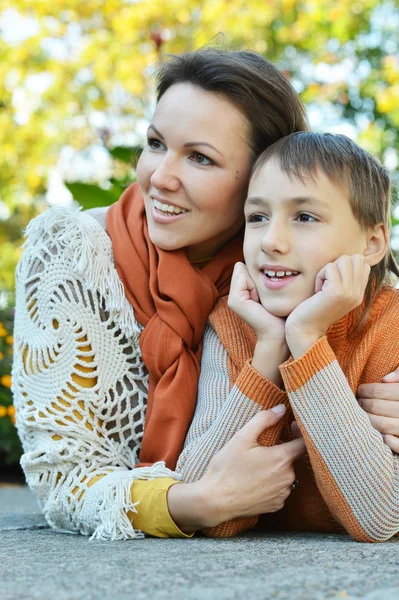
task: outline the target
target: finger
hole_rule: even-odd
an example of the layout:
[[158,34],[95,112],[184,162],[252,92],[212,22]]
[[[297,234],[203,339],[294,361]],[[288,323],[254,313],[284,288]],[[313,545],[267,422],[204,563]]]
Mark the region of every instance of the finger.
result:
[[398,366],[397,370],[390,373],[383,377],[383,382],[399,382],[399,368]]
[[363,297],[369,280],[371,269],[370,265],[368,264],[364,261],[363,264],[363,273],[361,285],[361,291]]
[[390,447],[392,451],[398,454],[399,454],[399,438],[395,436],[387,434],[385,435],[384,436],[384,440],[386,444]]
[[364,291],[367,284],[370,268],[366,262],[364,256],[360,254],[355,254],[351,257],[353,274],[354,292],[358,294],[359,298],[363,299]]
[[396,403],[391,401],[379,399],[369,398],[359,398],[359,404],[367,413],[394,418],[399,418],[399,402]]
[[[399,402],[399,383],[386,383],[378,383],[362,384],[358,387],[357,394],[359,398],[367,398],[380,399]],[[399,380],[399,373],[398,375],[398,382]],[[396,371],[395,373],[395,379],[396,377]]]
[[243,268],[245,268],[245,266],[243,263],[237,262],[234,267],[231,280],[231,285],[230,287],[236,286],[240,279],[243,273]]
[[354,275],[352,258],[346,255],[343,255],[337,260],[335,264],[339,274],[342,284],[346,290],[351,291],[353,290],[354,282]]
[[260,300],[254,283],[250,277],[247,269],[244,263],[237,262],[235,265],[232,276],[230,290],[228,306],[234,310],[235,304],[244,298],[247,300],[248,298],[257,302]]
[[249,293],[250,299],[259,302],[259,298],[257,290],[255,285],[253,281],[245,264],[238,261],[235,266],[236,275],[237,279],[237,287],[241,290],[247,290]]
[[335,264],[329,263],[318,272],[316,276],[315,285],[315,293],[321,291],[326,283],[334,286],[341,285],[341,281],[339,273],[337,268]]
[[298,438],[291,441],[281,444],[275,448],[284,453],[285,457],[288,462],[292,462],[305,454],[306,446],[303,438]]
[[284,404],[282,404],[267,410],[258,412],[247,424],[242,427],[242,429],[235,434],[235,438],[245,439],[250,441],[256,443],[259,437],[264,430],[276,424],[286,412],[286,408]]
[[291,424],[291,430],[293,435],[295,439],[302,438],[303,436],[298,424],[295,420]]
[[367,413],[367,415],[373,427],[383,434],[399,435],[399,419],[376,415],[374,415]]
[[248,274],[247,279],[247,285],[249,292],[251,300],[252,300],[256,302],[260,302],[260,301],[257,289],[251,277]]

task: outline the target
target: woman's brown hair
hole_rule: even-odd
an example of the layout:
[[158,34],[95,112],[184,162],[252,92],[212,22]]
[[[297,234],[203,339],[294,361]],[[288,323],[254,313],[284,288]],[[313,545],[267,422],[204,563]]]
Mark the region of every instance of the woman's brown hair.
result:
[[[252,176],[270,159],[276,159],[281,170],[289,176],[303,181],[307,177],[315,178],[321,170],[333,183],[345,189],[354,215],[361,226],[367,230],[381,223],[385,225],[387,232],[391,229],[391,209],[392,199],[390,179],[388,171],[378,160],[343,134],[299,132],[285,137],[266,149],[258,158],[253,167]],[[399,269],[389,246],[383,258],[378,264],[372,266],[365,294],[365,302],[362,308],[362,312],[356,326],[361,325],[367,317],[370,308],[383,285],[391,283],[391,273],[399,278]]]
[[157,75],[157,102],[172,85],[183,83],[189,83],[206,91],[220,95],[230,101],[246,118],[250,128],[250,143],[253,161],[267,147],[282,137],[294,132],[308,130],[305,109],[298,95],[286,77],[264,57],[252,51],[228,51],[217,48],[206,47],[195,51],[168,57],[159,65]]

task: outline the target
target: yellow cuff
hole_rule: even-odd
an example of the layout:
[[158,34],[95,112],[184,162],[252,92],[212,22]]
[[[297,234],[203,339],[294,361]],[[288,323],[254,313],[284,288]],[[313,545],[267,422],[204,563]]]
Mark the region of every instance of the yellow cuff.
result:
[[169,512],[167,500],[167,494],[170,487],[175,484],[182,483],[167,477],[148,480],[135,480],[131,487],[131,497],[133,503],[139,502],[136,508],[137,514],[131,511],[127,514],[132,523],[134,528],[142,531],[147,534],[157,537],[166,538],[172,537],[183,538],[191,538],[194,534],[186,534],[179,529],[173,520]]

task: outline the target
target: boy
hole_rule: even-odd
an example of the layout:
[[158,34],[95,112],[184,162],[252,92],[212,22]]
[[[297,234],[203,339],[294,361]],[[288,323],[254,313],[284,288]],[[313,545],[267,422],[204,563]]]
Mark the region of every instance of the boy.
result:
[[[295,420],[305,440],[308,456],[296,465],[296,474],[299,484],[280,511],[262,519],[268,528],[313,531],[348,531],[357,541],[382,541],[399,532],[399,460],[385,444],[381,435],[371,425],[354,396],[358,384],[380,379],[399,365],[399,331],[398,322],[399,294],[390,284],[390,276],[399,272],[388,246],[390,215],[390,183],[386,170],[372,157],[344,136],[301,132],[284,138],[266,150],[255,163],[245,206],[246,225],[244,247],[245,264],[237,263],[233,276],[228,307],[221,300],[210,319],[228,354],[230,380],[261,409],[268,407],[265,394],[291,406],[293,414],[289,420]],[[256,518],[235,520],[208,531],[213,536],[233,535],[256,523]],[[230,307],[241,319],[236,320],[236,337],[232,340],[224,335],[227,320],[231,320]],[[244,377],[240,372],[245,356],[251,360]],[[242,321],[257,335],[251,351],[251,332]],[[234,433],[233,423],[228,423],[229,429]]]

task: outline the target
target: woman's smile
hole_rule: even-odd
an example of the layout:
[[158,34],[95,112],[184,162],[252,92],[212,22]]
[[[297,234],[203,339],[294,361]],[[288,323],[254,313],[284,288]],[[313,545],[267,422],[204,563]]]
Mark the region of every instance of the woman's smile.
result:
[[153,220],[157,223],[163,225],[170,225],[178,222],[187,215],[190,211],[186,209],[180,207],[165,200],[156,199],[151,195],[151,215]]
[[189,261],[212,256],[239,231],[243,224],[243,205],[246,194],[251,161],[248,137],[249,126],[245,118],[229,101],[185,83],[172,86],[162,97],[158,103],[152,123],[149,128],[147,143],[140,158],[137,169],[137,179],[143,194],[150,238],[155,245],[162,249],[171,251],[184,247]]

